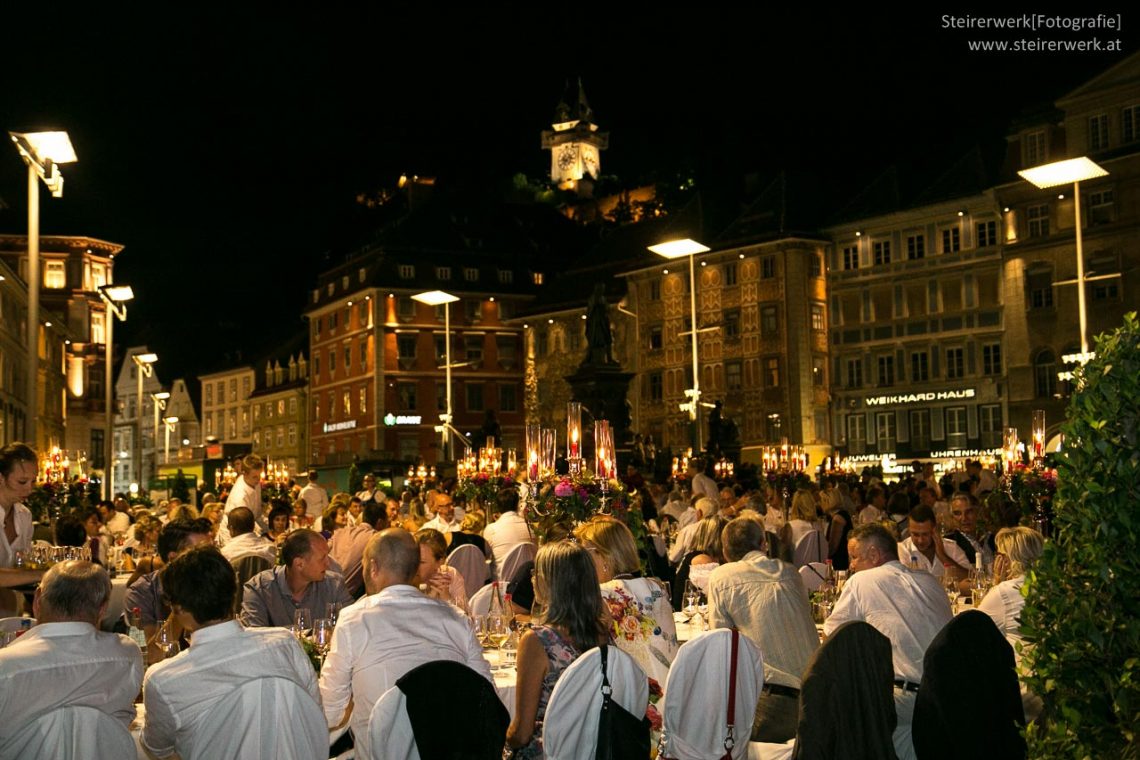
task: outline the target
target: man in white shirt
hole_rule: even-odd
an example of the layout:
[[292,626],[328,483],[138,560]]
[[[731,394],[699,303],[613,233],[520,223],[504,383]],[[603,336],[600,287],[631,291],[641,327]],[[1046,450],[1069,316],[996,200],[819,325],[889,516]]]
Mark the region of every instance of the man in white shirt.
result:
[[[260,456],[253,454],[249,454],[242,459],[242,475],[236,479],[227,499],[223,512],[227,514],[238,507],[244,506],[252,512],[255,521],[264,531],[266,527],[262,513],[262,507],[260,483],[264,463]],[[219,531],[219,540],[222,544],[230,538],[227,528],[223,525]]]
[[978,500],[974,495],[964,492],[958,492],[951,498],[949,507],[950,515],[959,528],[947,534],[946,539],[953,541],[966,557],[968,567],[972,568],[976,566],[976,556],[981,553],[983,568],[988,572],[992,569],[995,553],[991,545],[993,537],[989,534],[983,534],[978,529]]
[[277,551],[276,545],[265,536],[257,534],[254,529],[255,524],[252,512],[247,507],[238,507],[225,516],[227,526],[231,537],[221,549],[222,554],[228,561],[233,562],[243,556],[254,555],[265,558],[272,564],[276,563]]
[[866,505],[854,517],[854,521],[858,525],[881,521],[887,517],[887,507],[886,492],[882,486],[878,485],[869,488],[866,494]]
[[715,481],[704,472],[705,463],[703,459],[694,458],[689,461],[687,472],[691,480],[691,493],[694,498],[707,497],[717,501],[719,494]]
[[104,523],[104,530],[109,537],[113,537],[117,534],[125,534],[129,529],[131,524],[129,515],[125,512],[118,511],[113,501],[105,500],[98,503],[98,508],[102,519]]
[[918,685],[922,680],[924,654],[931,641],[952,616],[949,600],[938,579],[929,573],[906,568],[898,561],[899,551],[895,537],[879,523],[857,526],[849,535],[848,548],[852,575],[846,583],[839,599],[824,625],[824,634],[829,636],[843,623],[858,620],[869,623],[891,640],[895,679],[894,693],[898,723],[893,737],[898,760],[914,760],[915,754],[911,733],[911,724]]
[[954,541],[940,536],[935,515],[929,507],[920,504],[912,509],[908,518],[908,537],[898,544],[899,559],[903,564],[927,571],[940,579],[948,573],[959,580],[965,577],[970,567],[966,555]]
[[420,563],[420,550],[411,534],[399,528],[390,528],[371,538],[365,553],[365,585],[369,595],[340,612],[331,649],[320,676],[320,690],[327,721],[332,728],[350,722],[355,738],[357,756],[370,757],[368,720],[373,707],[386,690],[411,669],[433,660],[448,660],[463,663],[491,681],[490,670],[467,619],[447,603],[429,598],[417,590],[412,584]]
[[306,514],[315,519],[323,515],[329,504],[328,493],[317,482],[319,474],[316,470],[312,470],[307,473],[308,482],[300,491],[300,498],[306,502]]
[[[64,706],[87,706],[105,713],[120,722],[126,730],[135,714],[134,703],[143,675],[143,660],[138,646],[125,636],[98,631],[98,626],[111,594],[111,583],[105,570],[91,562],[70,560],[55,565],[44,574],[33,604],[38,624],[0,652],[0,755],[6,742],[43,714]],[[87,746],[85,754],[104,757],[98,746]]]
[[683,525],[677,535],[674,545],[668,554],[669,561],[674,564],[678,563],[691,549],[691,545],[698,529],[700,521],[707,517],[712,517],[718,514],[720,507],[719,499],[703,497],[697,500],[693,509],[694,515],[693,519]]
[[15,442],[0,448],[0,567],[13,567],[16,551],[26,552],[30,550],[33,533],[32,514],[22,502],[29,497],[34,487],[38,469],[38,457],[32,448],[23,443]]
[[519,544],[535,542],[526,520],[517,513],[518,499],[518,490],[511,488],[499,490],[497,497],[497,506],[500,512],[498,519],[484,529],[483,536],[494,560],[495,574],[498,578],[500,570],[507,555]]
[[442,492],[432,492],[434,496],[433,507],[435,514],[434,518],[425,523],[421,528],[426,529],[431,528],[445,534],[459,530],[462,521],[456,515],[456,509],[450,495]]
[[[182,627],[192,635],[189,649],[157,664],[148,671],[144,686],[146,717],[141,739],[143,746],[156,757],[167,757],[176,752],[183,758],[194,756],[194,747],[204,731],[260,731],[263,727],[242,725],[232,721],[208,721],[211,708],[245,681],[266,677],[279,677],[295,682],[319,705],[315,672],[299,643],[287,630],[276,628],[244,629],[232,616],[237,585],[232,567],[216,548],[207,545],[194,548],[178,557],[163,570],[164,591]],[[278,721],[289,722],[289,705],[278,705]]]

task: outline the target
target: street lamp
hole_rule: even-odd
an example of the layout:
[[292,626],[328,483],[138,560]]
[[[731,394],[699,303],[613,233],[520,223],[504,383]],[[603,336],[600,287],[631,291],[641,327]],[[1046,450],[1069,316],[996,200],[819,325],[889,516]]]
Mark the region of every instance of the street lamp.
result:
[[1053,283],[1057,284],[1076,284],[1078,292],[1078,302],[1081,349],[1079,363],[1083,364],[1092,358],[1088,346],[1085,282],[1094,279],[1105,279],[1106,275],[1087,279],[1084,274],[1083,248],[1080,197],[1080,181],[1107,176],[1108,172],[1087,157],[1080,157],[1037,166],[1017,172],[1021,177],[1040,189],[1046,189],[1072,183],[1074,188],[1075,220],[1075,233],[1077,276],[1075,280]]
[[105,487],[104,498],[111,501],[114,497],[113,484],[113,474],[114,468],[111,454],[114,440],[113,386],[112,382],[113,370],[113,327],[115,320],[126,321],[127,309],[126,303],[134,298],[133,289],[128,285],[111,285],[99,286],[98,293],[107,308],[108,314],[104,324],[105,334],[104,338],[105,352],[104,384],[105,418],[104,453],[104,479]]
[[165,411],[170,394],[171,393],[164,391],[150,394],[153,402],[154,410],[154,416],[153,439],[155,448],[157,449],[157,439],[159,430],[160,412]]
[[165,425],[165,449],[164,464],[169,464],[169,454],[171,433],[176,429],[176,426],[179,421],[179,417],[175,416],[170,416],[162,418]]
[[457,302],[459,298],[451,294],[438,290],[424,292],[411,296],[413,300],[431,306],[443,305],[445,318],[445,357],[444,357],[446,409],[444,414],[439,415],[441,423],[441,461],[447,461],[451,460],[449,441],[452,428],[452,394],[451,371],[452,367],[450,349],[451,342],[449,312],[450,303]]
[[691,329],[687,332],[691,337],[693,387],[685,392],[689,397],[689,401],[680,405],[682,411],[687,411],[695,429],[694,448],[698,452],[703,450],[702,435],[700,420],[700,396],[697,333],[714,330],[717,328],[697,329],[696,288],[694,258],[696,254],[708,252],[710,248],[690,239],[679,239],[655,245],[649,246],[649,250],[667,259],[672,259],[688,256],[690,275],[690,307]]
[[27,412],[25,438],[34,444],[36,440],[36,417],[37,413],[39,300],[40,291],[39,250],[40,239],[39,226],[39,191],[37,179],[42,180],[54,197],[61,197],[63,192],[63,177],[57,165],[76,162],[77,157],[66,131],[41,131],[23,133],[9,132],[10,137],[28,168],[27,178],[28,198],[28,260],[27,271],[28,293],[26,392]]
[[[138,435],[136,442],[136,480],[140,483],[144,483],[142,476],[142,439],[141,435],[143,407],[143,381],[144,375],[149,378],[153,373],[153,364],[159,359],[155,353],[133,354],[131,358],[138,369],[136,373],[137,380],[136,401],[136,418]],[[153,441],[156,449],[157,441]]]

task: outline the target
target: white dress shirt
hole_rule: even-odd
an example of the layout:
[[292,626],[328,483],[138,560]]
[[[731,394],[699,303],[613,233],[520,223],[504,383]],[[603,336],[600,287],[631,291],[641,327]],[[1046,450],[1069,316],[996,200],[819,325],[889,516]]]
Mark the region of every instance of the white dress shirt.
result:
[[1021,588],[1025,581],[1024,575],[999,583],[988,592],[976,609],[989,615],[1011,646],[1023,640],[1020,630],[1020,616],[1027,600],[1021,594]]
[[495,522],[485,528],[483,536],[492,554],[497,573],[508,553],[521,543],[535,542],[524,518],[519,515],[517,511],[508,511],[501,514]]
[[[223,512],[226,514],[239,507],[249,508],[253,514],[255,522],[263,531],[267,528],[262,515],[260,485],[252,487],[246,483],[244,476],[239,476],[235,481],[226,501]],[[230,535],[227,524],[227,520],[223,519],[218,529],[218,539],[221,545],[230,539]]]
[[715,481],[710,477],[703,473],[699,473],[693,477],[691,484],[691,492],[694,497],[706,496],[714,500],[719,502],[719,492]]
[[410,585],[395,585],[363,598],[340,612],[331,649],[320,675],[320,688],[325,714],[330,726],[339,725],[351,700],[353,704],[350,722],[355,738],[358,757],[369,757],[368,721],[372,708],[386,690],[411,669],[433,660],[448,660],[465,664],[491,681],[490,670],[468,620],[448,604],[427,597]]
[[123,512],[115,511],[110,519],[106,522],[105,527],[106,531],[111,535],[127,533],[131,527],[130,516]]
[[251,554],[263,557],[271,563],[276,565],[277,551],[277,546],[263,535],[258,535],[252,531],[233,537],[223,545],[220,551],[227,560],[232,562],[240,557]]
[[89,706],[108,714],[128,728],[135,714],[134,702],[143,676],[143,662],[139,647],[128,638],[119,634],[100,632],[87,622],[60,622],[38,624],[0,652],[0,745],[37,717],[62,706]]
[[[898,543],[899,561],[905,565],[910,563],[912,556],[915,556],[920,567],[935,576],[940,578],[945,575],[946,569],[936,553],[932,559],[928,559],[914,544],[913,538],[909,537]],[[952,540],[938,537],[933,540],[942,540],[947,557],[964,569],[970,568],[970,564],[963,550]]]
[[305,501],[307,515],[315,518],[321,516],[329,504],[328,495],[324,488],[314,483],[309,483],[300,490],[300,498]]
[[860,525],[875,522],[879,522],[886,518],[886,513],[873,505],[866,505],[855,517],[856,524]]
[[15,511],[14,519],[16,534],[15,540],[9,544],[3,525],[7,518],[7,510],[0,506],[0,567],[12,567],[14,563],[16,550],[26,552],[30,550],[33,534],[33,521],[31,511],[21,503],[17,503],[12,506]]
[[691,549],[696,532],[699,525],[699,521],[694,521],[681,528],[678,532],[673,546],[668,553],[668,558],[671,564],[678,564]]
[[459,530],[462,522],[461,518],[457,509],[451,521],[446,521],[437,513],[435,517],[424,524],[421,529],[434,529],[444,534]]
[[[147,673],[143,689],[146,714],[141,740],[145,748],[158,757],[167,757],[176,751],[184,758],[191,756],[199,727],[213,706],[240,684],[253,679],[270,676],[293,680],[319,702],[315,671],[297,640],[287,630],[279,628],[244,629],[235,619],[197,630],[192,636],[190,647],[174,657],[154,665]],[[245,731],[245,726],[235,726],[234,731]],[[281,720],[289,720],[286,713],[277,717]]]

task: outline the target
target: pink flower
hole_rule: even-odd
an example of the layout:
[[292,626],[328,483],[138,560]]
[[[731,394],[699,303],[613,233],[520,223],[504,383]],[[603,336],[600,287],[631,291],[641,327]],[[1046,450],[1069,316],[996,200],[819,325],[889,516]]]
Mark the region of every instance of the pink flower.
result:
[[652,731],[660,731],[663,724],[662,716],[661,715],[653,704],[648,704],[646,712],[646,718],[648,718],[650,725]]
[[620,624],[623,632],[626,635],[627,639],[633,640],[640,631],[640,624],[636,617],[632,615],[621,618]]
[[555,486],[554,491],[556,497],[568,497],[574,494],[574,489],[571,483],[567,480],[562,480]]

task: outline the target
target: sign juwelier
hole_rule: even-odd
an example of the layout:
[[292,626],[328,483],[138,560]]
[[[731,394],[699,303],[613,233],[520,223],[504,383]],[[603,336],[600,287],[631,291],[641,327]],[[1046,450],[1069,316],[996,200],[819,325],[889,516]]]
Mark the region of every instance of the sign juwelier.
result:
[[972,399],[976,397],[976,388],[964,388],[953,390],[893,395],[868,396],[863,399],[866,406],[904,405],[942,401],[948,401]]

